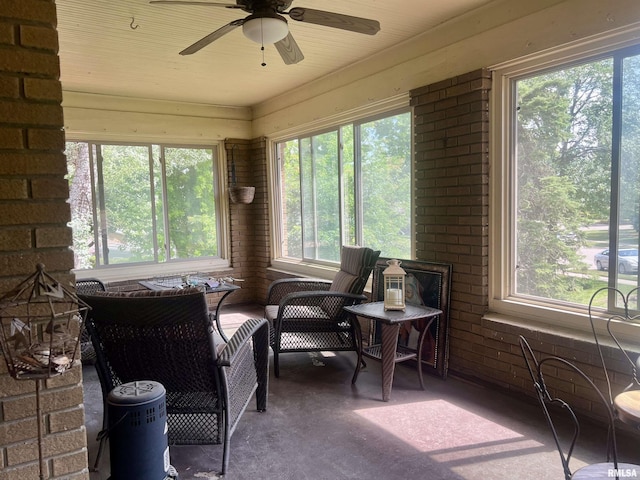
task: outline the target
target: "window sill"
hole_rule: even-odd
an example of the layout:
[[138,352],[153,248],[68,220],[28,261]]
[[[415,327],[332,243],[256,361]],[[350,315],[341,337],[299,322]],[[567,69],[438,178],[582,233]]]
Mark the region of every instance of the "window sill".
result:
[[94,269],[74,270],[77,280],[92,278],[97,278],[106,283],[150,278],[156,276],[163,276],[180,274],[190,272],[215,272],[230,269],[229,261],[225,259],[209,259],[206,260],[178,261],[159,264],[142,264],[122,266],[111,266]]

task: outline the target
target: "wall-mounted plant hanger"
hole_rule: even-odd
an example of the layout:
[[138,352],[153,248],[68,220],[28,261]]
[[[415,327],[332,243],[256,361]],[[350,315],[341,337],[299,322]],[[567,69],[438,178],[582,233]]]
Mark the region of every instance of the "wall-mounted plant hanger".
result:
[[249,204],[253,201],[255,193],[255,187],[253,186],[242,187],[237,185],[236,174],[236,169],[234,157],[234,150],[237,145],[232,145],[230,150],[231,162],[231,184],[229,188],[229,191],[231,202],[235,204]]

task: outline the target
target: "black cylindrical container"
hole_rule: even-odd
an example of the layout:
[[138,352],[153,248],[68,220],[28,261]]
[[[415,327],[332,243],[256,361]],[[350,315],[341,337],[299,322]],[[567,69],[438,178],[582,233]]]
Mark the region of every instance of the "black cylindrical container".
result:
[[168,479],[170,470],[165,397],[165,389],[162,384],[152,381],[137,381],[120,385],[110,392],[107,400],[111,475],[110,480],[163,480]]

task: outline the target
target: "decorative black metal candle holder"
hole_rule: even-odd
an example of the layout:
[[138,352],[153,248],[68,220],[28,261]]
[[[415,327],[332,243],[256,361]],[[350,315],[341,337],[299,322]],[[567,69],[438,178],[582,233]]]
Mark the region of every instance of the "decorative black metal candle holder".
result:
[[89,307],[59,282],[45,272],[44,265],[38,264],[35,272],[0,299],[0,347],[10,375],[17,380],[34,380],[36,384],[36,399],[40,471],[40,479],[44,478],[42,415],[40,400],[41,383],[43,379],[61,375],[72,367],[80,352],[79,341]]

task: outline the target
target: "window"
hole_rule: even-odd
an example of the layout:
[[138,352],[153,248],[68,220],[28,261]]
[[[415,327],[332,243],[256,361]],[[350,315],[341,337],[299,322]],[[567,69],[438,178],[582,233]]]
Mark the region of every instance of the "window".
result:
[[[573,50],[565,63],[545,58],[497,69],[494,86],[496,109],[502,115],[494,139],[496,158],[501,158],[494,177],[500,188],[494,192],[494,247],[493,307],[496,311],[524,313],[545,317],[548,322],[566,321],[555,313],[583,315],[592,296],[598,289],[609,286],[626,293],[639,285],[638,267],[640,183],[640,46],[627,46],[609,51],[601,45],[584,46],[580,56]],[[616,295],[598,295],[597,307],[614,310],[620,306]],[[637,295],[631,299],[638,309]]]
[[343,125],[306,136],[279,141],[275,144],[281,224],[279,231],[282,257],[313,263],[340,263],[340,245],[360,245],[382,250],[382,256],[411,258],[412,249],[411,234],[412,205],[411,150],[411,115],[408,110],[386,116]]
[[87,269],[146,264],[154,264],[219,257],[221,248],[219,234],[219,206],[216,200],[216,149],[200,147],[179,147],[149,144],[141,145],[107,144],[87,142],[67,142],[66,149],[69,177],[75,269]]

